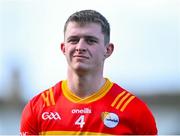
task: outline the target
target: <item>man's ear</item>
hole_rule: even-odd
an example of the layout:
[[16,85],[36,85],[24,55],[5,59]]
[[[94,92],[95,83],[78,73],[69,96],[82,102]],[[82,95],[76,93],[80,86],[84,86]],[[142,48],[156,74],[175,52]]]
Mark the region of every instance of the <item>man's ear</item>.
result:
[[114,49],[114,45],[112,43],[108,43],[110,44],[106,45],[106,51],[104,56],[107,58],[113,53]]
[[65,54],[65,43],[63,43],[65,42],[61,43],[60,47],[63,54]]

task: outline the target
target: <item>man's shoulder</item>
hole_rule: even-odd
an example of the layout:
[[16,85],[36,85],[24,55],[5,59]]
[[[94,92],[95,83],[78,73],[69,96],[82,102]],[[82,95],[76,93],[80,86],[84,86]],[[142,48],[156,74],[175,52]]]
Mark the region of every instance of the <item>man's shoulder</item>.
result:
[[53,104],[54,102],[55,96],[56,98],[57,93],[60,93],[61,91],[61,85],[62,81],[59,82],[49,88],[44,90],[37,94],[29,100],[29,103],[31,103],[31,105],[39,105],[45,103],[48,105]]
[[125,89],[116,84],[114,84],[114,88],[112,88],[113,93],[116,94],[114,100],[111,105],[112,106],[116,109],[117,109],[121,116],[123,113],[123,116],[128,118],[128,119],[131,123],[136,129],[138,133],[157,134],[157,130],[156,126],[155,119],[151,110],[146,102],[138,96],[136,96]]
[[122,112],[125,110],[132,110],[139,109],[141,112],[141,110],[145,110],[148,109],[147,104],[138,96],[126,89],[122,87],[116,83],[114,83],[112,88],[111,95],[112,96],[114,100],[112,104],[113,107],[114,105],[114,107]]
[[135,94],[131,93],[125,89],[116,84],[114,84],[112,88],[111,95],[112,97],[113,95],[113,100],[111,103],[111,107],[113,107],[117,113],[121,116],[122,115],[128,118],[133,122],[134,126],[141,125],[143,126],[147,121],[149,125],[150,124],[153,124],[151,125],[155,126],[155,120],[152,112],[147,103],[139,97],[134,95]]

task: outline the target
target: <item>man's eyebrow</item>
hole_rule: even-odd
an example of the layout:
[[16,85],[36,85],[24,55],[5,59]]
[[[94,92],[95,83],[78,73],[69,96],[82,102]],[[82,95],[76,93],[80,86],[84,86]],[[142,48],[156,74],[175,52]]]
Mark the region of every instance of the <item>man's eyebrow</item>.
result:
[[82,37],[86,39],[91,39],[98,40],[98,38],[94,36],[89,35],[77,36],[72,36],[74,35],[70,36],[66,39],[69,40],[73,38],[81,38]]
[[83,37],[88,38],[99,39],[97,37],[88,35]]
[[97,38],[98,37],[88,35],[83,37],[86,39],[92,39],[96,41],[100,40]]
[[79,36],[70,36],[66,39],[69,40],[75,38],[79,38]]

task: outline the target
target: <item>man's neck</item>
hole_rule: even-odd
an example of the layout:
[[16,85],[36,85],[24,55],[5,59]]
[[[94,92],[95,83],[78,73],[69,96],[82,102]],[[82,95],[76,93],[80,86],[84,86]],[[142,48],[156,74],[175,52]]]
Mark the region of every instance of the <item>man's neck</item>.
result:
[[72,92],[76,95],[81,98],[84,98],[89,96],[96,92],[104,85],[105,81],[105,80],[102,75],[103,74],[97,75],[99,74],[92,75],[92,74],[87,75],[87,74],[82,76],[81,74],[81,76],[77,74],[73,73],[68,73],[68,79],[67,77],[68,85],[68,86]]

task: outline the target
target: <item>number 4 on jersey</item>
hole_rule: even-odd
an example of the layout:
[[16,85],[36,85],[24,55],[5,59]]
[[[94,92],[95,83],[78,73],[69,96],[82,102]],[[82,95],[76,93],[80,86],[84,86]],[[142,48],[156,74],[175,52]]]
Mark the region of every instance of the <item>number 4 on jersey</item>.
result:
[[75,125],[79,125],[81,129],[82,127],[83,129],[83,127],[85,123],[84,119],[84,115],[82,115],[76,120]]

